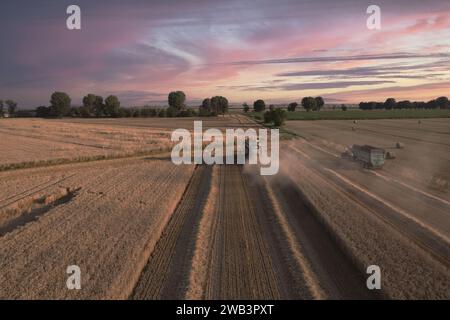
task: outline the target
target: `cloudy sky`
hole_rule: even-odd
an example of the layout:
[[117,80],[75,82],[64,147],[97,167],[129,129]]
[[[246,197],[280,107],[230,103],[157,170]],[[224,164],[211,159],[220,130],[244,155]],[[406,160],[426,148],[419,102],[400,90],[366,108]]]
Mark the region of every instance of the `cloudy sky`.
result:
[[[426,100],[442,95],[450,95],[450,1],[436,0],[379,1],[351,0],[227,0],[95,1],[73,0],[1,0],[0,8],[0,99],[15,99],[24,109],[47,104],[52,91],[64,91],[70,94],[74,104],[79,104],[84,94],[118,95],[124,105],[163,104],[170,90],[184,90],[192,105],[207,96],[224,95],[233,103],[250,102],[260,97],[271,102],[298,101],[306,95],[323,95],[328,102],[358,102],[362,100],[383,100],[387,97],[415,100]],[[74,3],[81,7],[82,31],[69,31],[66,27],[66,7]],[[381,6],[382,30],[367,30],[367,8],[371,3]]]

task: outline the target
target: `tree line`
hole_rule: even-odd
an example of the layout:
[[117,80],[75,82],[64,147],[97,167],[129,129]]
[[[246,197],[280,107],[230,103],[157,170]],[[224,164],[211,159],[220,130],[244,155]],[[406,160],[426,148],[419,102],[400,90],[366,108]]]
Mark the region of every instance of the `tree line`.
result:
[[[301,106],[307,111],[320,111],[322,107],[323,107],[325,103],[323,98],[319,96],[320,97],[304,97],[301,101]],[[263,112],[266,108],[266,104],[264,100],[260,99],[253,102],[253,110],[256,112]],[[288,104],[287,109],[290,112],[295,112],[299,104],[296,102],[292,102]],[[250,110],[250,106],[246,103],[243,104],[243,109],[246,113]],[[269,110],[275,109],[275,105],[269,105]]]
[[168,94],[168,107],[163,108],[137,107],[126,108],[122,106],[117,96],[111,95],[104,99],[100,95],[88,94],[82,99],[82,106],[71,106],[71,98],[66,92],[54,92],[51,96],[49,106],[41,106],[36,109],[36,116],[45,118],[50,117],[54,118],[69,117],[81,117],[85,118],[94,117],[111,117],[115,118],[122,117],[179,117],[206,116],[214,116],[228,112],[228,101],[225,97],[219,96],[205,99],[202,104],[198,107],[198,111],[188,107],[186,104],[186,94],[182,91],[174,91]]
[[358,107],[362,110],[369,110],[384,109],[388,110],[397,109],[446,109],[450,108],[450,102],[448,98],[443,96],[436,99],[425,102],[412,102],[408,100],[400,101],[397,102],[394,98],[389,98],[384,102],[374,102],[376,101],[368,102],[361,102]]

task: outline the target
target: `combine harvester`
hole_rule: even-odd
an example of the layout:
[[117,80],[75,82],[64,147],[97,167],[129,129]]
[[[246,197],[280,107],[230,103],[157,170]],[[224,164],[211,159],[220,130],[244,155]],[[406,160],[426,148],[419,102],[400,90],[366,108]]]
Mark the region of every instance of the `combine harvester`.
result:
[[360,162],[364,168],[371,169],[380,169],[383,167],[385,160],[385,150],[383,149],[367,145],[352,145],[342,154],[342,158],[352,159],[352,160]]

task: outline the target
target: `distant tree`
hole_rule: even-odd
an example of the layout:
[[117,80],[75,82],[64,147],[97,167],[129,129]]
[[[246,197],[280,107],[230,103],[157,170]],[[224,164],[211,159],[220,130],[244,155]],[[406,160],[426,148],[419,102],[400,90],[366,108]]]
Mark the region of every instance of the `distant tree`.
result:
[[83,107],[72,107],[69,109],[68,116],[73,117],[79,117],[81,116],[80,109]]
[[316,102],[315,98],[311,97],[304,97],[302,100],[301,104],[305,109],[307,111],[315,110],[316,108]]
[[108,116],[114,117],[118,117],[119,115],[120,106],[120,102],[117,96],[111,95],[105,99],[105,110]]
[[378,103],[376,102],[370,101],[372,102],[362,102],[359,104],[359,108],[363,110],[371,110],[377,108]]
[[218,96],[214,96],[216,97],[212,97],[210,101],[211,103],[211,111],[214,115],[218,115],[220,112],[220,100]]
[[274,104],[270,104],[269,106],[269,110],[275,110],[275,105]]
[[273,120],[272,116],[273,116],[271,111],[266,111],[263,115],[264,119],[264,123],[271,123]]
[[3,117],[4,115],[4,107],[3,100],[0,100],[0,117]]
[[130,109],[131,111],[131,117],[132,117],[136,118],[141,117],[142,113],[141,115],[141,110],[138,108],[134,108]]
[[108,115],[104,104],[103,103],[103,98],[94,94],[89,94],[84,97],[82,101],[83,105],[79,110],[80,115],[84,117],[90,117],[95,115],[96,117],[100,117]]
[[291,104],[290,102],[287,109],[289,110],[287,111],[294,112],[298,106],[298,103],[296,102],[292,102]]
[[176,117],[178,116],[180,112],[177,108],[169,106],[166,110],[165,116],[168,117]]
[[86,117],[91,117],[92,114],[90,109],[88,107],[84,106],[81,106],[77,108],[78,110],[78,115],[81,117],[88,118]]
[[393,98],[390,98],[386,99],[386,100],[383,105],[384,108],[390,110],[390,109],[394,109],[396,106],[396,100]]
[[129,108],[120,108],[119,111],[119,113],[123,114],[123,117],[128,117],[126,118],[132,117],[132,110]]
[[260,112],[264,111],[266,106],[264,100],[259,99],[254,102],[253,107],[255,112]]
[[316,106],[315,105],[315,110],[320,111],[322,107],[323,107],[325,103],[323,98],[319,96],[315,98],[315,102]]
[[106,105],[104,104],[103,97],[99,96],[95,96],[93,107],[93,111],[95,115],[95,116],[100,117],[105,115],[109,115],[107,113]]
[[125,108],[121,107],[119,110],[119,115],[118,117],[120,118],[127,117],[127,112]]
[[280,108],[274,108],[264,113],[264,122],[267,123],[273,123],[274,126],[279,127],[283,125],[286,119],[286,111]]
[[209,112],[207,113],[211,112],[211,99],[209,98],[205,98],[202,103],[201,108],[204,112]]
[[414,108],[419,109],[425,109],[427,104],[425,102],[421,101],[419,102],[415,102],[413,103],[414,107]]
[[180,91],[174,91],[169,94],[168,99],[169,106],[179,110],[183,109],[185,107],[185,103],[186,97],[184,92]]
[[186,108],[186,109],[181,111],[178,116],[183,117],[191,117],[196,115],[195,111],[194,110],[190,108]]
[[71,100],[70,98],[66,93],[62,92],[54,92],[51,96],[50,105],[51,103],[50,110],[50,116],[55,117],[62,117],[67,114],[71,104]]
[[280,108],[275,108],[277,109],[273,110],[273,117],[272,115],[274,126],[279,127],[283,125],[284,125],[287,115],[286,116],[286,111]]
[[249,113],[248,112],[250,108],[248,104],[246,103],[244,103],[243,106],[243,110],[245,113]]
[[221,113],[223,114],[228,113],[229,106],[229,102],[227,98],[221,96],[220,98],[221,100],[220,107],[221,105]]
[[436,99],[436,102],[437,104],[440,109],[445,109],[449,108],[450,104],[449,99],[447,97],[443,96]]
[[158,113],[158,117],[166,117],[166,109],[160,109]]
[[409,100],[405,100],[403,101],[399,101],[396,106],[399,109],[410,109],[414,106],[413,105]]
[[341,105],[341,110],[343,111],[347,111],[348,107],[344,104]]
[[429,109],[434,109],[438,108],[438,104],[436,100],[431,100],[426,103],[426,108]]
[[370,101],[372,102],[369,102],[369,109],[372,110],[376,109],[378,104],[378,103],[374,101]]
[[205,98],[202,102],[201,106],[199,108],[199,116],[210,116],[214,115],[212,113],[211,99],[209,98]]
[[94,109],[96,101],[96,95],[92,94],[89,94],[82,98],[83,107],[79,109],[83,117],[87,117],[91,116],[94,112]]
[[228,100],[224,97],[220,96],[216,96],[212,98],[211,99],[211,111],[217,114],[224,114],[228,112]]
[[33,111],[29,110],[17,110],[15,113],[15,117],[20,118],[30,118],[34,117]]
[[10,117],[13,117],[15,115],[17,107],[17,102],[16,102],[12,100],[6,100],[5,103],[8,107],[8,112]]
[[36,108],[36,116],[38,117],[45,118],[50,116],[50,108],[45,106],[40,106]]

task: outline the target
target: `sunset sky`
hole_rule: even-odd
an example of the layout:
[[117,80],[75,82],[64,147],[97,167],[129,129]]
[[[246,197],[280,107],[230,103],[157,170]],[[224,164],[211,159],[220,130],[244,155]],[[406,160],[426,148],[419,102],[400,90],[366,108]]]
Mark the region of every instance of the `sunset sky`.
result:
[[[322,95],[328,103],[352,102],[357,103],[363,100],[384,100],[388,97],[413,100],[427,100],[443,95],[450,96],[450,1],[397,1],[331,0],[327,1],[287,0],[248,0],[121,1],[1,0],[0,6],[0,98],[17,100],[21,108],[30,108],[47,104],[52,91],[66,91],[72,98],[73,104],[80,104],[83,96],[88,93],[103,95],[116,94],[125,106],[165,103],[168,92],[172,90],[183,90],[192,106],[207,96],[224,95],[233,103],[250,102],[261,98],[273,103],[299,101],[302,97]],[[81,6],[82,31],[69,31],[66,27],[66,9],[71,3]],[[367,6],[375,3],[381,7],[382,19],[382,30],[367,30]]]

